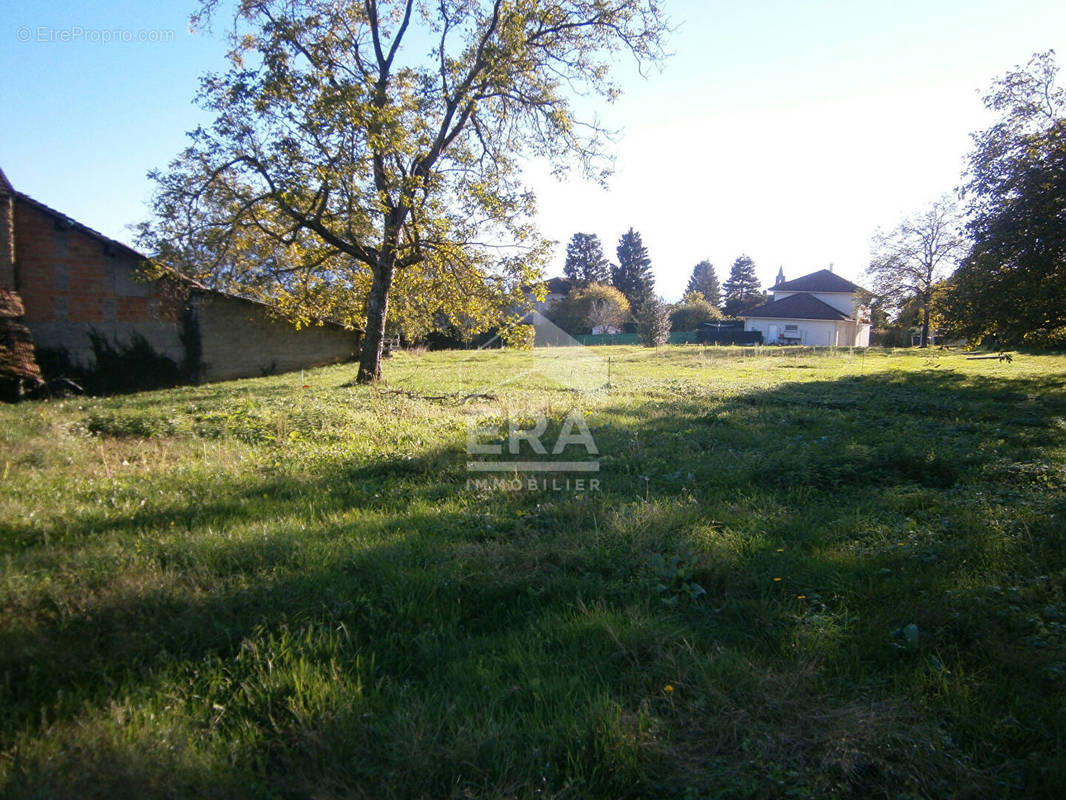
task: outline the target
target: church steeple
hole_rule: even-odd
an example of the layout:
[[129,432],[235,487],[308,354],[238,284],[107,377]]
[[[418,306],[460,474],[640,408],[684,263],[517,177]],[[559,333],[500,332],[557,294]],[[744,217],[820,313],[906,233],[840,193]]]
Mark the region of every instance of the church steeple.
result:
[[783,266],[779,266],[779,271],[776,278],[774,286],[779,285],[785,282],[785,277],[783,271]]

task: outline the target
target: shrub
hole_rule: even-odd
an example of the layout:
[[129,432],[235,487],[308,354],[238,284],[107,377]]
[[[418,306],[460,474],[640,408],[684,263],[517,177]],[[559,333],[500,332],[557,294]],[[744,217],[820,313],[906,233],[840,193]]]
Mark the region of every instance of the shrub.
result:
[[675,331],[699,331],[703,323],[722,319],[722,313],[698,292],[688,292],[680,303],[672,307],[670,313],[671,329]]
[[666,344],[669,338],[670,330],[670,318],[669,309],[655,296],[646,299],[636,317],[637,333],[642,344],[651,347],[656,347]]
[[548,314],[550,320],[571,335],[589,333],[594,328],[600,326],[620,328],[630,317],[630,306],[628,301],[620,291],[613,287],[600,284],[591,284],[584,288],[576,290],[555,305]]

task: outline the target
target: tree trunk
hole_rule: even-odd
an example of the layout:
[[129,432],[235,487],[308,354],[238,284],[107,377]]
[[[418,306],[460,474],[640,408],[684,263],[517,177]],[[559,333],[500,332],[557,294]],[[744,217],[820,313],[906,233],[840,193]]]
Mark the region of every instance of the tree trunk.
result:
[[927,348],[929,344],[930,316],[931,316],[929,307],[926,305],[923,310],[923,319],[921,333],[920,347]]
[[359,369],[356,382],[362,384],[376,383],[381,378],[381,361],[385,336],[385,329],[390,291],[395,269],[394,258],[390,255],[382,255],[374,272],[374,276],[368,299],[366,329],[362,344]]

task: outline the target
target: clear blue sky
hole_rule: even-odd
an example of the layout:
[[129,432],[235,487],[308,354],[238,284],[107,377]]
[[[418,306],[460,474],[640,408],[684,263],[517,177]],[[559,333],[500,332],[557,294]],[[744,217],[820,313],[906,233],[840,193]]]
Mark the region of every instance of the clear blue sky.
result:
[[[871,233],[958,186],[971,132],[989,124],[979,98],[994,77],[1048,47],[1066,57],[1066,3],[1041,0],[904,0],[892,3],[855,0],[718,2],[663,0],[678,30],[669,43],[674,54],[662,72],[641,80],[627,65],[620,68],[627,94],[601,113],[606,122],[624,131],[617,142],[617,172],[607,191],[577,181],[559,185],[534,163],[528,172],[540,199],[542,230],[560,242],[555,272],[561,271],[564,244],[575,231],[595,232],[611,257],[619,235],[631,226],[641,232],[652,258],[660,293],[677,299],[695,262],[709,257],[723,279],[737,254],[749,253],[767,284],[782,265],[789,278],[833,264],[838,273],[861,282]],[[184,132],[207,119],[192,103],[201,72],[223,68],[221,40],[187,31],[188,4],[99,0],[6,5],[0,12],[0,106],[0,164],[16,188],[117,239],[129,241],[128,226],[144,218],[151,186],[145,172],[165,165],[185,144]],[[109,36],[142,37],[145,41],[103,41]]]

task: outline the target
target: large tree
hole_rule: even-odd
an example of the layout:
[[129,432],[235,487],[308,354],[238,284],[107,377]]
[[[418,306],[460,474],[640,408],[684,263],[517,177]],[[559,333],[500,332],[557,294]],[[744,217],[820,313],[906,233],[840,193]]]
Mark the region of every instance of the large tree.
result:
[[898,310],[908,304],[918,309],[921,329],[920,345],[927,348],[929,341],[931,311],[934,286],[955,268],[965,253],[967,240],[962,229],[963,222],[957,205],[951,197],[945,196],[934,202],[924,210],[904,220],[891,231],[876,231],[871,244],[871,262],[866,273],[872,278],[872,291],[882,303]]
[[631,227],[626,233],[621,236],[616,251],[618,265],[611,268],[611,284],[625,295],[634,311],[638,311],[643,301],[654,294],[654,277],[647,249],[643,244],[641,235]]
[[686,295],[693,292],[698,292],[714,307],[720,307],[722,300],[721,287],[713,265],[709,260],[702,260],[694,267],[685,291]]
[[[398,291],[423,319],[448,315],[471,324],[496,322],[503,309],[501,289],[518,293],[533,277],[544,245],[530,223],[535,201],[519,180],[523,155],[545,156],[558,169],[577,163],[592,177],[605,175],[603,130],[579,117],[571,100],[576,91],[614,97],[609,68],[625,50],[642,63],[660,58],[664,25],[655,0],[441,0],[432,3],[413,0],[242,0],[237,5],[228,70],[203,79],[200,102],[216,116],[213,125],[191,132],[192,145],[157,180],[156,225],[146,227],[143,238],[184,269],[208,255],[215,277],[275,302],[301,320],[310,308],[366,327],[357,380],[377,381],[390,304]],[[199,22],[214,12],[219,0],[203,0]]]
[[729,277],[724,284],[724,313],[729,316],[735,316],[758,305],[764,298],[759,280],[756,274],[754,261],[747,254],[742,254],[732,264]]
[[991,333],[1004,341],[1066,344],[1066,306],[1061,295],[1066,282],[1066,91],[1057,81],[1058,66],[1051,51],[1036,54],[1025,67],[1017,68],[996,81],[984,101],[988,108],[1001,114],[998,123],[975,136],[964,195],[969,202],[971,250],[944,293],[941,304],[948,328],[976,340]]
[[600,240],[596,234],[574,233],[567,247],[564,274],[577,286],[586,286],[592,283],[608,284],[610,278],[610,264],[604,256]]

